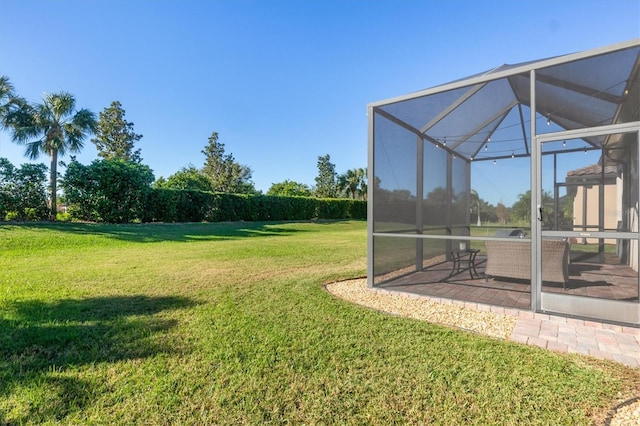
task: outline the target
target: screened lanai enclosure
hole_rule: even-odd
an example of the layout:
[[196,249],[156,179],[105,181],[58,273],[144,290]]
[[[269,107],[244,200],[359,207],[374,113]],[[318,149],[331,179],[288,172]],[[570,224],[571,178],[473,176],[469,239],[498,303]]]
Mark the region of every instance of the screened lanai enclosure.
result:
[[638,39],[598,49],[514,65],[504,65],[461,80],[369,105],[369,159],[368,286],[445,298],[640,326],[639,275],[639,219],[640,43]]

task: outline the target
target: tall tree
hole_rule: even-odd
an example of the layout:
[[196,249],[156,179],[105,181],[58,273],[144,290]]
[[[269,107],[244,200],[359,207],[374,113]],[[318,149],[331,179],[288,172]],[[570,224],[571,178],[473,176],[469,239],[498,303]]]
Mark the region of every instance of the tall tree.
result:
[[134,144],[142,138],[142,134],[136,134],[133,129],[135,123],[129,122],[125,119],[125,111],[119,101],[113,101],[110,106],[104,109],[99,115],[99,119],[96,126],[96,137],[91,140],[96,146],[98,152],[98,156],[108,160],[120,159],[125,161],[141,163],[140,149],[134,150]]
[[338,176],[337,181],[337,186],[339,191],[348,195],[349,198],[356,199],[357,196],[362,199],[366,199],[366,170],[362,168],[358,168],[356,169],[351,169],[343,174]]
[[204,166],[202,172],[210,179],[213,192],[240,193],[256,193],[254,185],[251,181],[252,172],[250,168],[236,162],[232,154],[226,154],[224,144],[220,142],[218,133],[214,131],[208,139],[208,143],[202,152],[206,157]]
[[[511,209],[511,218],[522,222],[529,223],[531,222],[531,190],[529,190],[524,193],[518,195],[518,200],[513,205]],[[548,225],[552,225],[554,205],[553,197],[549,191],[542,191],[542,200],[544,208],[544,215],[543,222]]]
[[156,187],[176,189],[183,189],[204,191],[211,192],[212,190],[211,181],[200,171],[191,165],[183,168],[166,179],[158,179],[154,185]]
[[512,219],[522,222],[529,223],[531,222],[531,191],[529,190],[523,193],[518,194],[518,199],[512,206]]
[[305,184],[289,180],[284,181],[279,183],[272,184],[268,191],[266,195],[275,196],[297,196],[308,197],[312,195],[311,191],[307,185]]
[[318,157],[317,167],[318,169],[318,174],[315,180],[316,184],[315,191],[315,195],[320,198],[335,198],[337,191],[335,165],[330,160],[330,156],[328,153],[327,155]]
[[87,109],[76,110],[76,100],[72,94],[65,92],[50,94],[44,94],[42,103],[30,104],[25,103],[20,109],[9,113],[6,122],[10,125],[14,142],[25,145],[27,156],[32,159],[36,159],[43,153],[50,156],[50,179],[49,183],[50,197],[50,219],[55,221],[57,209],[57,169],[58,157],[64,156],[66,152],[79,152],[83,146],[83,141],[87,135],[94,132],[96,127],[96,122],[94,113]]
[[481,200],[477,191],[471,188],[470,193],[470,209],[471,211],[475,211],[477,215],[477,219],[476,224],[479,228],[481,225]]
[[505,205],[500,202],[497,205],[496,209],[496,213],[497,217],[501,224],[505,224],[508,222],[509,218],[509,211],[506,207]]

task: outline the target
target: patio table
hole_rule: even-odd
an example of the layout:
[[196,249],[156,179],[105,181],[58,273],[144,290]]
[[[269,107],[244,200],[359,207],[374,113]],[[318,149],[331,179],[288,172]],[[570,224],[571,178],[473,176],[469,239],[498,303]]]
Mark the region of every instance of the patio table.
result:
[[477,253],[479,253],[480,249],[465,249],[463,250],[455,249],[451,251],[451,256],[453,261],[452,270],[449,276],[450,277],[461,272],[461,261],[466,258],[467,262],[467,266],[466,268],[469,272],[471,279],[479,277],[479,275],[476,269],[475,261]]

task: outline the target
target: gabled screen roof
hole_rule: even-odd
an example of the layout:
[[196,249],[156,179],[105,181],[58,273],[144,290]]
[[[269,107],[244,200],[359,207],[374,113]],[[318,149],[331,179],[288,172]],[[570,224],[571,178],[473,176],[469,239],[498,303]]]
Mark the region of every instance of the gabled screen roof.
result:
[[[640,83],[640,39],[606,48],[518,64],[500,66],[489,71],[409,95],[372,104],[377,112],[431,141],[470,161],[511,156],[529,156],[531,120],[531,71],[535,72],[536,133],[587,128],[639,120]],[[595,149],[604,142],[596,137],[584,141]]]

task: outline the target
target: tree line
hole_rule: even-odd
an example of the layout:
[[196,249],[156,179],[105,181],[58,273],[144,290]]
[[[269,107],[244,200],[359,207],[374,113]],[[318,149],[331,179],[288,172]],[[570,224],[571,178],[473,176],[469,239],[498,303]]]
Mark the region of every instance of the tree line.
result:
[[[33,161],[44,155],[49,157],[50,164],[48,168],[43,164],[24,164],[17,168],[4,158],[0,160],[0,219],[35,220],[49,219],[54,221],[58,216],[58,181],[63,190],[63,202],[70,207],[69,215],[76,218],[106,220],[97,213],[101,204],[118,204],[118,211],[138,211],[150,189],[165,189],[251,195],[263,195],[253,186],[251,168],[236,161],[232,154],[226,152],[217,132],[213,131],[203,150],[205,160],[202,167],[186,166],[167,178],[155,178],[151,169],[143,163],[142,152],[135,144],[144,136],[135,132],[134,124],[125,118],[125,111],[120,101],[114,101],[97,116],[86,108],[77,109],[75,97],[67,92],[44,94],[41,102],[31,103],[18,94],[7,76],[0,76],[0,126],[10,133],[12,141],[25,147],[25,155]],[[289,180],[272,184],[267,192],[268,196],[366,199],[366,170],[361,168],[338,175],[328,155],[318,157],[318,174],[313,187]],[[85,140],[92,134],[99,158],[88,165],[79,164],[74,155],[82,150]],[[117,221],[125,221],[133,219],[121,215],[110,219]],[[70,163],[66,164],[59,160],[67,154],[71,155]],[[67,167],[63,176],[58,173],[59,163]],[[46,184],[47,169],[50,176]]]
[[[135,144],[144,136],[135,132],[134,124],[125,118],[126,113],[120,101],[114,101],[97,116],[86,108],[77,109],[75,97],[66,91],[44,95],[40,103],[31,103],[18,95],[7,76],[0,76],[0,126],[9,132],[13,141],[25,147],[25,155],[33,161],[43,155],[50,158],[50,167],[40,164],[26,164],[16,167],[6,159],[0,157],[0,220],[55,220],[58,216],[58,181],[62,187],[64,204],[69,207],[68,216],[88,220],[128,221],[143,216],[139,211],[145,208],[145,201],[150,189],[167,189],[250,195],[263,195],[253,186],[251,168],[238,162],[231,153],[227,153],[218,133],[213,130],[202,152],[205,158],[202,167],[186,166],[166,178],[155,178],[150,167],[144,164],[141,151]],[[318,157],[315,186],[289,180],[272,184],[265,195],[284,197],[344,198],[366,201],[367,187],[367,173],[365,168],[352,169],[338,175],[329,154]],[[484,223],[530,222],[530,191],[519,195],[517,200],[510,208],[499,202],[495,206],[483,200],[475,190],[471,190],[469,202],[471,219],[479,225]],[[98,158],[88,165],[80,164],[72,154],[69,165],[59,160],[66,155],[81,152],[84,142],[91,134],[91,141],[96,146]],[[379,181],[377,186],[382,198],[408,202],[412,195],[407,191],[397,191],[387,194],[379,188]],[[437,188],[425,197],[428,204],[444,202],[444,188]],[[572,204],[566,200],[561,200],[560,222],[568,221],[572,215]],[[547,211],[554,211],[553,201],[551,195],[544,192],[543,197]],[[63,176],[58,173],[59,163],[67,167]]]
[[[468,220],[473,224],[479,227],[487,223],[500,225],[513,224],[526,226],[531,223],[531,190],[518,194],[518,198],[510,207],[500,202],[494,205],[481,198],[477,190],[449,193],[445,187],[439,186],[427,193],[424,200],[425,216],[435,225],[442,224],[447,214],[452,215],[451,219],[464,223]],[[376,194],[376,200],[383,205],[393,206],[393,209],[384,209],[379,215],[385,218],[379,220],[400,220],[406,223],[412,223],[416,221],[414,208],[417,198],[408,190],[386,190],[381,187],[381,183],[378,179],[374,182]],[[557,219],[558,226],[571,226],[573,222],[573,198],[569,196],[560,197],[557,206],[552,194],[547,191],[542,191],[542,198],[545,215],[545,225],[554,227]],[[449,203],[453,209],[446,209]]]

